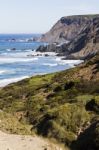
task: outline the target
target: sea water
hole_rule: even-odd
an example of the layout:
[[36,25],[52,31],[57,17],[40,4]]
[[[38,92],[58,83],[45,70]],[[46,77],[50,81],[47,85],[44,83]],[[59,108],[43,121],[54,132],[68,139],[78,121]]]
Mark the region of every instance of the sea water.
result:
[[28,34],[2,34],[4,35],[0,35],[0,87],[2,87],[10,83],[19,81],[20,80],[36,75],[41,74],[45,74],[59,71],[67,69],[72,67],[76,64],[80,63],[80,61],[76,60],[63,60],[59,57],[57,57],[54,53],[50,53],[47,57],[43,54],[41,55],[42,54],[37,55],[36,50],[40,45],[44,45],[46,43],[36,42],[35,42],[31,40],[34,36],[38,36],[40,35]]

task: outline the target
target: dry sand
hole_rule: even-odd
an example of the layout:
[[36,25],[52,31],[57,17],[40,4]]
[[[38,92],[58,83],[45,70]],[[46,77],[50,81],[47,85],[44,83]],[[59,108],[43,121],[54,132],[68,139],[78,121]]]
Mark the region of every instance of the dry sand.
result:
[[19,135],[15,135],[4,133],[0,131],[0,150],[63,150],[58,146],[57,146],[44,139],[40,137],[34,136],[35,137],[29,136]]

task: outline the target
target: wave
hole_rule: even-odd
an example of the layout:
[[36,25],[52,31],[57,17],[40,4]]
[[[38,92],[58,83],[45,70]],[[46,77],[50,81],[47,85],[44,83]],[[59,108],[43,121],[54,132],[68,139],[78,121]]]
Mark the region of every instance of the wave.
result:
[[5,70],[0,70],[0,75],[4,74],[8,71]]
[[62,57],[58,57],[54,60],[57,61],[62,61]]
[[25,52],[33,52],[35,50],[30,49],[26,49]]
[[32,53],[32,55],[37,56],[37,55],[44,56],[46,55],[51,56],[56,56],[58,54],[54,52],[38,52],[35,50],[33,50]]
[[5,79],[0,80],[0,87],[3,87],[9,84],[17,82],[24,79],[29,78],[29,76],[24,76],[22,77],[13,78]]
[[79,64],[83,62],[83,60],[63,60],[63,57],[57,57],[55,60],[57,61],[59,65],[67,65],[65,64],[70,65],[75,65]]
[[12,49],[9,48],[5,50],[7,51],[10,52],[8,51],[15,52],[22,52],[20,51],[24,52],[22,51],[27,52],[31,52],[33,50],[31,49],[23,49],[25,50],[21,49],[15,49],[14,51],[12,47]]
[[16,71],[11,69],[9,70],[0,70],[0,75],[8,74],[12,74],[16,73]]
[[42,65],[47,66],[54,67],[58,65],[57,63],[53,64],[49,63],[45,63]]
[[17,50],[17,49],[13,51],[12,49],[6,49],[6,52],[2,53],[1,56],[5,56],[14,57],[37,57],[35,56],[39,57],[52,56],[56,56],[57,54],[58,53],[52,52],[36,52],[36,50],[30,49],[21,50]]
[[15,52],[13,53],[17,52],[21,52],[23,50],[17,49],[13,50],[13,48],[11,49],[6,49],[7,52]]
[[53,63],[45,63],[42,65],[47,66],[53,67],[56,66],[60,65],[58,66],[65,65],[69,65],[70,67],[74,67],[74,66],[79,64],[84,61],[80,60],[62,60],[62,58],[60,57],[58,57],[54,60],[58,63],[51,64]]
[[12,50],[10,49],[6,49],[6,51],[10,52]]
[[37,57],[33,58],[17,58],[7,57],[3,57],[5,58],[0,58],[0,64],[12,63],[25,62],[37,61],[39,59]]
[[29,42],[33,42],[33,40],[30,41],[30,39],[10,39],[6,40],[1,40],[5,42],[7,41],[10,42],[15,42],[16,43],[17,42],[22,43]]
[[[10,49],[6,49],[6,52],[1,53],[0,56],[5,57],[16,57],[14,58],[19,57],[25,57],[32,56],[33,51],[31,50],[33,49],[23,50],[16,50],[14,51]],[[36,56],[36,55],[35,54],[35,56]]]

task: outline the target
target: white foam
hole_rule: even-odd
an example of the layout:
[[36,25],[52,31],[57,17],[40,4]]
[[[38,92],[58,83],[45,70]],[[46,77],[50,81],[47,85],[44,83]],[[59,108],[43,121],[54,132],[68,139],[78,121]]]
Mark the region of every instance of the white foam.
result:
[[62,57],[58,57],[54,60],[58,61],[62,61]]
[[72,65],[76,65],[82,63],[80,62],[84,62],[80,60],[63,60],[58,64],[63,65],[67,65],[65,64]]
[[7,51],[11,51],[11,49],[7,49]]
[[[4,57],[16,57],[14,58],[19,57],[27,57],[28,55],[32,55],[32,51],[28,50],[25,50],[21,51],[23,50],[18,50],[12,51],[11,49],[7,49],[8,52],[2,53],[1,56]],[[11,53],[7,53],[10,52],[11,51]]]
[[17,62],[15,63],[20,62],[26,62],[37,61],[39,59],[37,57],[33,58],[17,58],[7,57],[3,57],[1,58],[0,56],[0,64],[13,63]]
[[27,49],[24,51],[29,52],[33,52],[32,49]]
[[54,67],[58,65],[57,63],[53,64],[49,63],[45,63],[42,65],[47,66]]
[[12,78],[8,79],[4,79],[0,80],[0,87],[3,87],[11,83],[13,83],[17,82],[26,78],[29,78],[29,76],[22,76],[24,77]]
[[0,75],[7,73],[6,72],[6,70],[0,70]]
[[42,54],[46,55],[47,53],[47,55],[52,56],[56,56],[58,54],[54,52],[46,52]]
[[33,52],[32,50],[32,55],[37,56],[37,55],[44,56],[46,55],[51,56],[56,56],[58,54],[54,52],[38,52],[34,50]]
[[57,61],[59,65],[67,65],[65,64],[70,65],[75,65],[79,64],[83,62],[82,60],[63,60],[64,57],[57,57],[55,60]]
[[31,51],[33,50],[32,49],[22,50],[17,50],[13,51],[11,49],[7,49],[8,52],[10,52],[11,50],[12,53],[5,53],[1,54],[1,56],[5,56],[9,57],[7,56],[12,57],[16,57],[14,58],[19,57],[26,57],[24,58],[29,57],[44,57],[46,55],[51,56],[55,56],[58,54],[54,52],[36,52],[36,50]]
[[9,74],[13,74],[17,71],[12,69],[11,69],[9,70],[0,70],[0,75]]

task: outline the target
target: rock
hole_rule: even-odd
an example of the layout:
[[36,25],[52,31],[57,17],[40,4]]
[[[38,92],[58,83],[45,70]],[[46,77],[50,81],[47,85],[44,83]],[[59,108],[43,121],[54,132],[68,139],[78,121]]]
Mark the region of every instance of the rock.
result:
[[42,54],[38,54],[35,56],[42,56]]
[[39,46],[36,50],[38,52],[46,52],[47,50],[46,51],[47,47],[45,46],[41,46],[43,45]]
[[15,42],[17,40],[13,38],[12,40],[11,38],[11,42]]
[[[60,46],[60,48],[58,45],[58,48],[56,44],[50,44],[46,46],[39,46],[36,51],[39,52],[52,52],[59,53],[60,57],[64,51],[64,47]],[[65,45],[65,44],[64,43],[64,45]]]
[[51,43],[56,42],[56,43],[58,42],[59,43],[73,40],[82,29],[85,26],[93,21],[93,17],[94,18],[98,15],[79,15],[77,16],[73,16],[63,17],[52,27],[50,31],[42,35],[41,39],[40,39],[41,41]]
[[[87,15],[85,16],[75,16],[65,17],[61,18],[51,30],[42,37],[42,41],[47,41],[51,43],[52,44],[50,44],[46,46],[40,46],[37,50],[37,51],[44,52],[54,52],[58,53],[58,56],[65,56],[66,59],[87,59],[95,55],[99,50],[99,15],[91,15],[87,16]],[[63,36],[65,40],[64,41],[60,40],[63,39]],[[67,42],[67,40],[70,40],[70,42]],[[51,42],[54,42],[53,45]],[[60,34],[61,32],[61,36]]]
[[50,55],[46,54],[45,53],[45,57],[48,57]]
[[13,51],[17,49],[15,48],[10,49],[13,50]]

